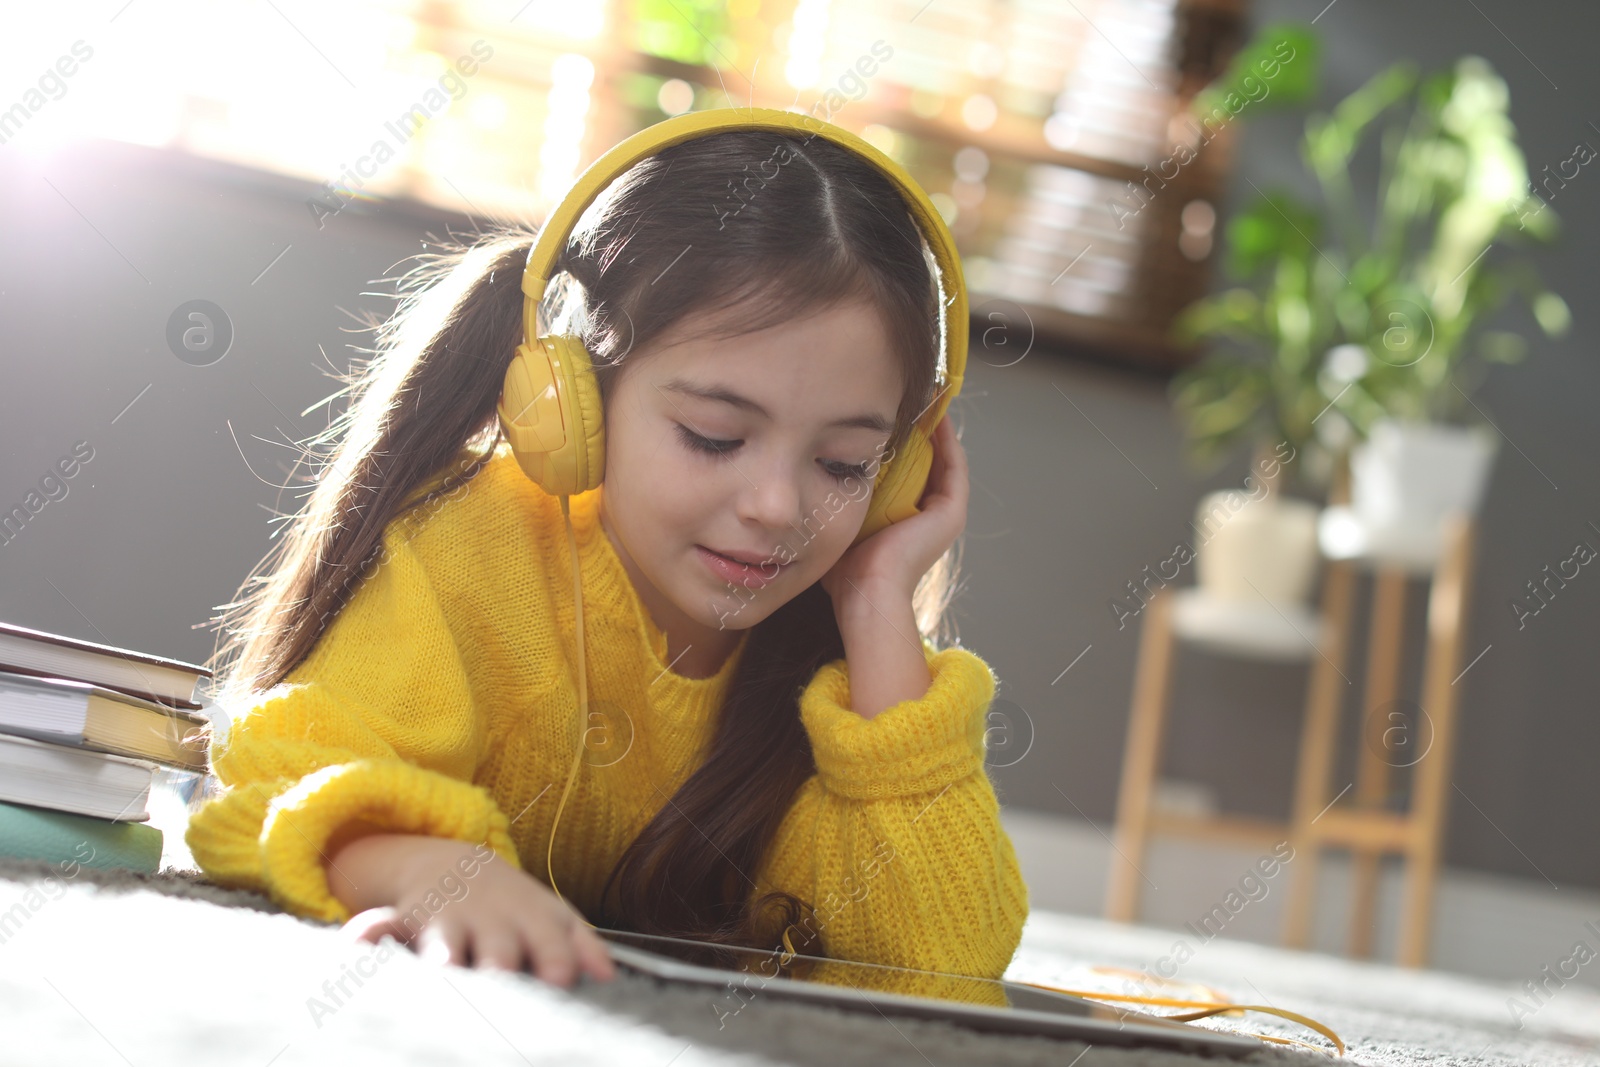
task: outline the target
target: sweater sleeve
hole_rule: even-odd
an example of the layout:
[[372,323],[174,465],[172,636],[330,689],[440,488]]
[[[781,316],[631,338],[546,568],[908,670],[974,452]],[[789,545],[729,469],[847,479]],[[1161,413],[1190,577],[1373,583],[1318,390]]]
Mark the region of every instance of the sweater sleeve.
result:
[[465,666],[433,583],[410,542],[393,523],[384,536],[381,564],[371,568],[305,660],[278,685],[236,709],[225,747],[213,757],[213,771],[225,789],[191,816],[185,838],[199,867],[215,882],[263,892],[291,913],[335,923],[349,919],[349,909],[328,891],[326,848],[337,833],[371,831],[426,834],[483,844],[514,865],[520,866],[506,818],[487,791],[471,781],[485,746],[485,729],[475,706]]
[[[770,883],[757,889],[782,888],[811,903],[828,957],[987,979],[1000,978],[1019,945],[1029,898],[1011,842],[1000,822],[998,799],[984,765],[986,716],[996,685],[987,663],[959,646],[937,652],[922,642],[932,681],[922,698],[904,701],[867,720],[850,708],[847,664],[840,659],[822,667],[801,695],[800,716],[812,744],[817,772],[802,786],[780,829],[767,869]],[[991,982],[960,982],[893,971],[864,972],[857,967],[838,979],[860,985],[864,979],[893,992],[1004,1004],[1003,991]]]

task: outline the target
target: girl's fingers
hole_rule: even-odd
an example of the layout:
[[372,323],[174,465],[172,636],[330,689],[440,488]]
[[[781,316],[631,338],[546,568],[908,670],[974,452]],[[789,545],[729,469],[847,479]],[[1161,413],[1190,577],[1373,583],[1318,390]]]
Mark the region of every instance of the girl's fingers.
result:
[[399,923],[396,910],[388,905],[368,909],[353,916],[343,924],[342,930],[359,940],[376,943],[385,935],[405,943],[411,934]]
[[467,961],[467,931],[455,923],[446,921],[442,916],[425,926],[413,944],[419,956],[437,962],[465,966]]
[[936,425],[930,439],[932,455],[925,485],[923,500],[942,491],[947,449],[944,440],[944,418]]
[[947,449],[945,454],[948,485],[951,495],[959,500],[963,493],[968,475],[965,455],[953,425],[946,415],[945,442]]
[[947,413],[937,427],[935,456],[929,474],[929,484],[937,494],[959,499],[961,484],[965,476],[964,457],[949,416]]
[[949,463],[958,468],[965,465],[965,457],[963,449],[950,418],[947,414],[943,420],[945,437],[945,443],[947,447],[946,456]]
[[578,961],[581,968],[600,981],[611,981],[615,976],[615,966],[607,950],[604,939],[585,923],[581,923],[575,928],[573,941]]
[[551,984],[564,987],[570,985],[574,977],[575,961],[569,928],[554,921],[537,919],[522,926],[524,942],[528,947],[532,970],[538,978]]
[[475,931],[472,938],[472,961],[474,968],[496,968],[514,972],[522,970],[524,956],[522,940],[518,931],[514,927],[490,926]]

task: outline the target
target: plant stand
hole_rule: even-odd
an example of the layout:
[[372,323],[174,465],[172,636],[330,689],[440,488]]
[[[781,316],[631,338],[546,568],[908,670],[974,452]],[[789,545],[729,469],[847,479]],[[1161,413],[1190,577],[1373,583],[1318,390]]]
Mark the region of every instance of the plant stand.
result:
[[1175,643],[1180,639],[1214,653],[1238,658],[1283,660],[1312,658],[1322,621],[1306,612],[1299,621],[1277,616],[1265,600],[1255,607],[1255,636],[1246,636],[1252,628],[1207,626],[1208,616],[1240,611],[1249,606],[1230,603],[1221,612],[1197,586],[1175,591],[1160,588],[1145,608],[1119,793],[1113,854],[1107,887],[1105,917],[1130,922],[1137,920],[1143,877],[1140,868],[1152,836],[1197,838],[1238,845],[1268,845],[1291,838],[1288,822],[1239,816],[1181,813],[1162,809],[1155,802],[1172,681],[1172,660]]
[[[1350,955],[1369,956],[1375,922],[1378,861],[1385,855],[1400,855],[1407,865],[1396,961],[1405,966],[1426,966],[1454,748],[1468,588],[1475,537],[1475,521],[1459,514],[1445,520],[1440,555],[1431,573],[1419,721],[1394,721],[1401,660],[1406,582],[1415,570],[1371,555],[1330,560],[1324,606],[1331,646],[1313,667],[1291,828],[1298,861],[1291,876],[1283,942],[1295,948],[1308,946],[1316,874],[1324,848],[1344,848],[1352,853],[1353,871]],[[1333,791],[1333,766],[1343,680],[1334,667],[1343,661],[1350,610],[1350,587],[1356,565],[1373,570],[1374,583],[1362,735],[1356,781]],[[1408,811],[1392,812],[1386,803],[1392,770],[1411,769]],[[1355,792],[1347,804],[1338,803],[1351,788]],[[1396,740],[1395,730],[1412,737]]]
[[[1318,619],[1300,620],[1263,601],[1300,640],[1270,640],[1266,624],[1256,649],[1237,639],[1220,645],[1215,627],[1197,628],[1206,611],[1195,607],[1198,590],[1159,590],[1145,609],[1118,803],[1115,838],[1104,913],[1108,919],[1135,922],[1139,911],[1141,864],[1152,836],[1175,836],[1266,846],[1288,839],[1295,849],[1283,939],[1290,947],[1308,945],[1316,874],[1324,848],[1348,849],[1355,857],[1350,955],[1370,956],[1376,907],[1378,862],[1383,855],[1402,855],[1408,867],[1397,960],[1403,965],[1423,966],[1427,959],[1451,764],[1474,523],[1455,515],[1446,522],[1438,557],[1432,567],[1420,723],[1396,726],[1391,719],[1398,693],[1407,579],[1424,571],[1416,559],[1390,560],[1358,550],[1349,555],[1321,540],[1326,566]],[[1217,652],[1282,660],[1293,651],[1311,663],[1292,814],[1288,822],[1235,816],[1178,814],[1161,810],[1153,803],[1171,688],[1173,646],[1180,637]],[[1362,736],[1381,743],[1362,743],[1356,782],[1333,789],[1340,713],[1345,687],[1355,683],[1344,673],[1353,581],[1358,566],[1371,570],[1374,577]],[[1394,768],[1412,767],[1409,812],[1396,813],[1386,803]],[[1412,726],[1422,741],[1396,740]]]

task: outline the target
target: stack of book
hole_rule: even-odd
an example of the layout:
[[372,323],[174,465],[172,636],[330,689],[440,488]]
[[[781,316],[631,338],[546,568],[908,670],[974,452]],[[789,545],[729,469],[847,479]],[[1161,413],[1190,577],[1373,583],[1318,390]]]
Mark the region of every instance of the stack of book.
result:
[[149,822],[152,787],[159,782],[198,778],[207,772],[210,722],[196,698],[201,678],[211,678],[208,668],[159,656],[80,640],[0,621],[0,856],[45,860],[75,872],[71,865],[156,872],[161,864],[164,833]]

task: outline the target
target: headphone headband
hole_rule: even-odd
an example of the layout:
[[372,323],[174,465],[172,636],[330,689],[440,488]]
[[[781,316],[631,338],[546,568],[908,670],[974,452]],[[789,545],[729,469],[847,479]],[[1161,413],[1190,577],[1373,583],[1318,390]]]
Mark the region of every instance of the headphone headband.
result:
[[788,134],[803,132],[822,137],[850,149],[877,166],[904,196],[935,258],[948,299],[940,309],[945,340],[945,373],[943,386],[921,421],[930,432],[960,389],[964,375],[968,343],[968,300],[958,252],[951,232],[924,191],[904,168],[864,139],[840,127],[805,114],[771,108],[735,107],[691,112],[662,121],[624,139],[589,165],[550,215],[530,250],[521,286],[525,297],[524,332],[530,350],[537,344],[537,310],[557,260],[580,216],[613,180],[639,161],[669,146],[728,129],[761,129]]

